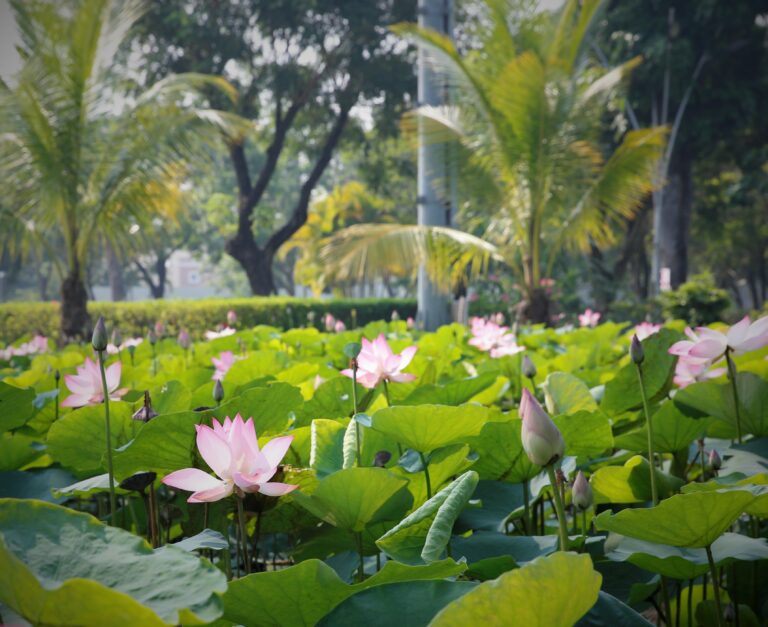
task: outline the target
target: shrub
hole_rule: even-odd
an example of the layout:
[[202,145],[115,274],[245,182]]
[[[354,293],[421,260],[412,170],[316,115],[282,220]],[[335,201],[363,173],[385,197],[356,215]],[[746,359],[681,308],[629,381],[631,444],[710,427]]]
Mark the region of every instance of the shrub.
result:
[[722,319],[724,311],[729,307],[730,301],[727,291],[717,287],[711,274],[703,274],[694,276],[687,282],[679,286],[677,290],[664,292],[658,296],[664,316],[668,318],[687,320],[690,325],[695,326],[707,325]]
[[[330,300],[281,297],[255,297],[235,299],[209,299],[193,301],[175,300],[164,300],[137,302],[89,302],[89,312],[94,319],[99,315],[103,315],[110,328],[118,327],[124,337],[143,335],[157,320],[166,324],[167,334],[174,335],[182,328],[186,328],[193,338],[199,338],[205,330],[214,329],[225,322],[229,309],[236,311],[239,329],[264,324],[286,329],[291,327],[310,326],[321,328],[323,314],[330,313],[349,327],[360,326],[376,320],[389,320],[395,309],[404,320],[407,316],[415,316],[416,304],[415,299],[336,299]],[[59,304],[54,302],[40,303],[11,303],[0,305],[0,342],[7,343],[34,332],[56,339],[59,335]]]

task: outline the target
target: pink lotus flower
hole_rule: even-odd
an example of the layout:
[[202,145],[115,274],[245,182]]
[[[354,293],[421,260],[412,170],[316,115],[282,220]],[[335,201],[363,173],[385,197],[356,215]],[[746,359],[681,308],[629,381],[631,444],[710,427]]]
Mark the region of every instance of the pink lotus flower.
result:
[[346,331],[346,326],[342,320],[337,320],[334,325],[333,329],[336,333],[340,333]]
[[565,446],[561,433],[549,416],[528,390],[524,387],[519,408],[519,414],[523,421],[521,435],[523,447],[531,462],[539,466],[546,466],[556,462],[563,457]]
[[0,351],[0,359],[9,360],[14,356],[24,356],[46,352],[48,351],[48,340],[46,336],[36,335],[30,340],[18,346],[9,346],[5,349]]
[[196,425],[197,435],[196,441],[198,450],[205,461],[215,473],[217,478],[197,468],[187,468],[173,472],[163,479],[164,484],[178,489],[194,492],[188,499],[188,503],[214,502],[227,497],[236,491],[240,497],[245,493],[259,493],[269,496],[279,496],[289,493],[299,486],[270,481],[277,471],[280,463],[290,446],[294,436],[283,436],[272,439],[260,451],[252,417],[245,422],[238,413],[233,421],[227,416],[222,424],[213,418],[213,428],[203,425]]
[[[372,342],[363,337],[362,342],[362,348],[357,358],[358,368],[356,377],[358,382],[365,387],[371,389],[383,381],[400,382],[409,382],[415,380],[415,375],[402,373],[401,370],[408,366],[417,350],[416,346],[407,347],[399,354],[394,354],[382,333]],[[353,374],[352,369],[341,370],[341,374],[352,378]]]
[[598,324],[601,317],[601,313],[596,311],[592,311],[589,307],[584,312],[578,316],[578,319],[581,327],[594,327]]
[[229,327],[225,327],[218,331],[206,331],[204,335],[205,339],[209,341],[225,337],[230,336],[236,333],[236,329]]
[[323,318],[323,323],[325,328],[328,333],[332,332],[336,321],[333,315],[329,313],[326,313]]
[[161,321],[157,321],[154,326],[154,331],[155,333],[158,338],[162,338],[165,332],[165,324]]
[[468,342],[471,345],[484,352],[489,352],[492,358],[499,358],[508,355],[512,355],[523,351],[525,347],[517,346],[514,334],[508,332],[509,328],[505,326],[501,326],[496,322],[486,320],[482,318],[476,317],[470,320],[472,337]]
[[212,356],[211,360],[215,368],[215,371],[212,377],[212,380],[223,380],[228,371],[229,371],[237,359],[232,351],[222,351],[217,358]]
[[[98,404],[102,403],[104,399],[100,369],[97,363],[86,357],[83,366],[77,366],[77,375],[64,375],[65,384],[72,394],[60,404],[64,407],[79,407]],[[119,400],[128,390],[127,388],[117,389],[120,382],[122,364],[118,361],[105,369],[105,373],[108,392],[110,400]]]
[[237,322],[237,315],[235,311],[230,309],[227,313],[227,325],[230,327],[234,327]]
[[118,346],[112,343],[107,345],[106,352],[111,355],[116,355],[132,346],[135,348],[141,344],[144,340],[141,336],[136,338],[130,338],[124,341]]
[[634,333],[638,338],[641,341],[652,335],[656,333],[661,329],[662,325],[660,324],[655,324],[645,321],[635,326]]
[[406,325],[407,329],[412,330],[415,326],[415,321],[413,317],[409,316],[406,320]]
[[704,327],[697,327],[698,335],[687,328],[686,335],[690,338],[676,343],[669,349],[670,354],[713,361],[717,361],[728,349],[735,354],[744,353],[762,348],[768,344],[768,316],[763,317],[751,324],[749,316],[745,316],[742,320],[732,326],[724,333]]
[[726,373],[726,368],[717,368],[709,370],[710,361],[690,357],[683,355],[678,358],[673,379],[673,383],[682,389],[693,383],[720,377]]
[[178,344],[182,349],[186,350],[191,346],[191,341],[189,333],[186,329],[182,329],[179,333],[177,339]]

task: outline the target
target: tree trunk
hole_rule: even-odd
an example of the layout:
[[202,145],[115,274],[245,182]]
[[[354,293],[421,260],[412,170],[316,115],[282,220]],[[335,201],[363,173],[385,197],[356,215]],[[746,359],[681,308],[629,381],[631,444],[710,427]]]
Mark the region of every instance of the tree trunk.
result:
[[111,244],[106,243],[106,252],[108,264],[108,271],[111,294],[112,301],[122,301],[126,300],[127,294],[125,283],[123,268]]
[[163,299],[164,297],[167,280],[167,266],[166,268],[167,259],[165,255],[158,254],[155,266],[155,271],[157,275],[157,284],[150,286],[154,300],[155,299]]
[[523,319],[534,324],[541,323],[550,324],[551,320],[550,308],[551,302],[549,297],[544,289],[540,288],[535,288],[532,293],[531,296],[524,301],[521,311]]
[[61,319],[60,324],[62,341],[75,340],[81,340],[87,338],[90,331],[90,319],[87,309],[87,303],[88,299],[85,284],[80,276],[77,267],[63,280],[61,288]]
[[664,193],[661,208],[659,240],[660,250],[660,259],[659,268],[670,268],[671,287],[675,289],[687,280],[688,242],[693,190],[692,171],[692,159],[689,149],[682,144],[674,154],[670,167],[667,184],[664,189]]

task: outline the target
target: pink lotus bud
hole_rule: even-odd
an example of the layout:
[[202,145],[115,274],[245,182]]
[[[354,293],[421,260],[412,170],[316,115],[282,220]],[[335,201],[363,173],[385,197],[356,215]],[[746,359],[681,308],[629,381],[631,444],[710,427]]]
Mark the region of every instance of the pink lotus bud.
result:
[[190,343],[190,337],[188,332],[186,329],[182,329],[179,333],[177,341],[181,348],[185,350],[189,349]]
[[553,464],[563,457],[565,446],[561,433],[549,416],[527,389],[523,389],[519,412],[523,422],[522,427],[522,441],[523,447],[532,463],[541,466],[547,466]]
[[106,350],[108,342],[108,336],[103,316],[99,316],[99,317],[93,331],[92,340],[93,349],[99,352]]
[[327,332],[333,332],[336,321],[333,315],[329,313],[326,313],[323,319],[324,325]]
[[154,330],[157,337],[161,337],[164,335],[165,331],[165,326],[163,322],[161,321],[157,321],[154,326]]
[[636,364],[641,364],[644,360],[644,350],[640,340],[636,334],[632,337],[630,349],[630,354],[632,361]]
[[413,317],[409,316],[406,321],[406,325],[408,329],[413,329],[415,325],[415,321]]
[[582,511],[587,509],[593,504],[593,494],[591,486],[585,477],[582,471],[579,471],[574,482],[572,490],[572,498],[574,505]]
[[521,366],[522,374],[526,377],[531,379],[535,377],[537,373],[536,367],[535,366],[527,353],[523,357]]
[[715,470],[719,470],[722,465],[722,461],[719,455],[715,449],[712,449],[709,454],[709,465]]
[[336,333],[340,333],[346,331],[346,326],[342,320],[337,320],[334,326],[334,330]]
[[235,311],[233,310],[229,310],[227,314],[227,322],[228,326],[233,327],[237,322],[237,315]]

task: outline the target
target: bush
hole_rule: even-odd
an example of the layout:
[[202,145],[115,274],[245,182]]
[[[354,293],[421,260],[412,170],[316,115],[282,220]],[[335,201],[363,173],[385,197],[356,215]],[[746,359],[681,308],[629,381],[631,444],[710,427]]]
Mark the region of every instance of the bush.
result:
[[[199,339],[204,332],[225,323],[228,310],[235,310],[240,328],[264,324],[286,329],[291,327],[310,326],[321,328],[323,314],[330,313],[349,327],[360,326],[376,320],[389,320],[395,309],[404,320],[407,316],[415,316],[416,304],[414,299],[337,299],[332,300],[279,297],[254,297],[235,299],[209,299],[193,301],[175,300],[164,300],[137,302],[90,302],[88,308],[93,319],[103,314],[109,328],[118,327],[124,337],[144,335],[157,320],[165,323],[167,335],[176,335],[181,328],[186,328],[194,339]],[[0,342],[7,343],[36,332],[57,340],[59,334],[59,303],[11,303],[0,305]]]
[[664,316],[668,318],[686,320],[691,326],[704,326],[723,319],[723,313],[730,306],[730,301],[727,291],[717,287],[711,274],[701,274],[693,277],[687,282],[679,286],[677,290],[664,292],[658,296]]

